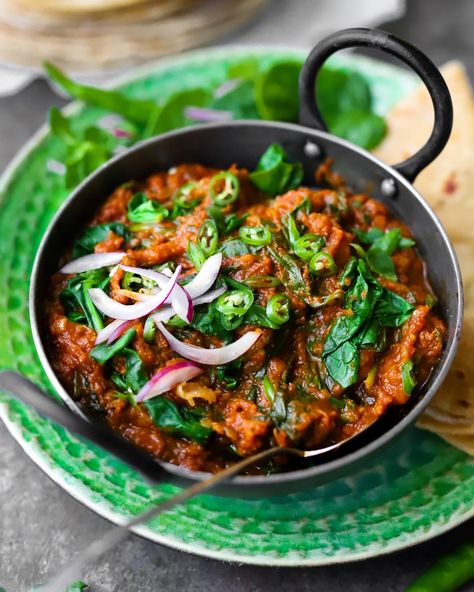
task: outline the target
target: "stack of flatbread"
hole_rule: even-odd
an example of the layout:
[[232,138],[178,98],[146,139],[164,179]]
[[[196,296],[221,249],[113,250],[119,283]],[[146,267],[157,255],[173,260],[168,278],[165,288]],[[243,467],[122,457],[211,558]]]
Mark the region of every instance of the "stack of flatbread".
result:
[[[415,186],[434,209],[444,226],[453,243],[458,256],[465,288],[465,314],[459,350],[447,378],[431,404],[418,423],[420,427],[436,432],[447,441],[473,455],[474,451],[474,97],[463,66],[455,61],[441,69],[452,95],[454,110],[454,125],[452,135],[444,151],[415,181]],[[427,140],[433,125],[433,116],[431,101],[426,90],[421,88],[395,106],[388,117],[389,134],[375,152],[381,159],[389,163],[398,162],[413,154]]]
[[0,61],[37,69],[45,59],[71,72],[86,72],[122,69],[161,55],[168,54],[207,43],[244,23],[264,4],[264,0],[20,0],[0,0]]

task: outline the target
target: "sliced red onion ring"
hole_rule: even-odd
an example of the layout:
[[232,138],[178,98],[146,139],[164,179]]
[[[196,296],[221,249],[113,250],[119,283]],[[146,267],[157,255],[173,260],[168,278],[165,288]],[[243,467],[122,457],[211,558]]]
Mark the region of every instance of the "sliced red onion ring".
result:
[[222,253],[216,253],[206,260],[197,274],[189,283],[185,285],[185,289],[192,299],[193,299],[207,292],[215,282],[218,276],[222,261]]
[[229,121],[233,119],[233,114],[231,111],[227,111],[215,109],[195,107],[190,106],[184,109],[185,116],[189,119],[196,121],[203,122],[208,122]]
[[95,253],[83,256],[68,263],[62,267],[59,271],[66,274],[75,273],[80,273],[86,271],[112,266],[118,264],[125,255],[125,252],[110,252],[106,253]]
[[[186,322],[191,322],[194,313],[193,304],[191,298],[185,289],[177,283],[176,284],[170,296],[167,301],[170,302],[175,312],[180,318]],[[163,289],[169,280],[169,276],[154,270],[146,269],[123,265],[119,266],[125,271],[150,279],[158,284],[159,287]]]
[[182,360],[160,370],[146,383],[138,393],[136,397],[136,402],[142,402],[156,396],[164,393],[168,391],[178,384],[189,380],[202,373],[203,369],[193,362],[185,360]]
[[104,314],[114,319],[129,320],[134,320],[142,317],[150,313],[163,305],[172,292],[182,268],[178,265],[172,277],[168,279],[167,284],[162,290],[145,301],[130,305],[124,305],[115,301],[111,298],[101,289],[95,288],[89,289],[89,294],[95,306]]
[[[227,290],[226,286],[210,291],[194,299],[193,302],[194,306],[214,301],[216,299]],[[175,313],[171,306],[167,306],[152,314],[152,318],[155,323],[160,322],[167,322]]]
[[209,291],[204,294],[193,299],[194,306],[206,303],[210,303],[216,299],[225,292],[227,291],[227,286],[223,286],[223,287],[215,289],[216,290]]
[[95,344],[97,345],[106,341],[109,344],[116,340],[117,338],[121,336],[130,325],[131,321],[115,320],[109,324],[97,334]]
[[260,332],[256,331],[251,331],[245,334],[235,342],[221,348],[209,349],[204,348],[182,342],[173,336],[164,326],[161,322],[157,322],[157,327],[168,342],[169,346],[180,355],[190,360],[207,365],[220,365],[228,363],[238,358],[250,349],[251,346],[257,341],[260,336]]

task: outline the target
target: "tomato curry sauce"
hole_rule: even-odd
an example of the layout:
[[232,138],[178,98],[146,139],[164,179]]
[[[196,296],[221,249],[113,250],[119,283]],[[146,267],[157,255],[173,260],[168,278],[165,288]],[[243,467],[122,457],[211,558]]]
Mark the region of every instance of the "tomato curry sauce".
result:
[[[275,445],[314,448],[345,439],[371,423],[392,405],[405,405],[414,390],[425,382],[442,353],[446,327],[433,310],[436,301],[409,229],[391,215],[385,205],[365,194],[354,194],[326,162],[315,173],[316,188],[302,187],[302,167],[288,163],[282,148],[272,144],[253,173],[233,166],[227,172],[184,163],[166,172],[158,172],[143,182],[133,181],[119,187],[108,197],[64,256],[63,263],[93,254],[119,253],[120,263],[73,273],[55,273],[48,302],[49,352],[54,370],[72,397],[84,408],[102,416],[113,429],[155,457],[195,470],[215,471],[241,458]],[[109,340],[96,345],[99,333],[114,320],[102,312],[95,295],[104,293],[116,303],[130,307],[144,302],[164,286],[119,265],[159,271],[168,279],[180,264],[178,283],[185,290],[211,256],[220,263],[206,294],[188,299],[195,302],[185,321],[172,310],[162,322],[155,322],[150,314],[126,321]],[[236,343],[249,331],[257,340],[242,354],[220,365],[208,353]],[[198,360],[185,365],[186,356],[166,336],[166,330],[183,344],[198,346]],[[268,471],[280,468],[276,462],[256,470]],[[169,300],[152,312],[171,308]]]

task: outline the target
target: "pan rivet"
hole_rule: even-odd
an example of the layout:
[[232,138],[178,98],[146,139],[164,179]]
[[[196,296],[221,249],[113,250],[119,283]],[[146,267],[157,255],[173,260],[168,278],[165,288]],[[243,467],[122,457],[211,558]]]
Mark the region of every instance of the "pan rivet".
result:
[[385,178],[381,183],[381,191],[385,196],[389,197],[393,197],[395,196],[397,192],[397,188],[395,182],[392,178]]
[[304,152],[307,157],[313,158],[317,157],[321,155],[321,150],[319,146],[313,142],[311,141],[307,141],[304,147]]

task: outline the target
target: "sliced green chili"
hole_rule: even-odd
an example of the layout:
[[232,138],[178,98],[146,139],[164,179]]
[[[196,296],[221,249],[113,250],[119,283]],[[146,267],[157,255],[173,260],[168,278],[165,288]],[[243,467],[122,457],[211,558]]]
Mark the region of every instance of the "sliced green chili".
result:
[[336,271],[337,267],[331,255],[326,252],[322,251],[312,256],[309,262],[309,267],[311,272],[318,277],[322,277],[330,275]]
[[404,390],[407,395],[411,394],[417,383],[416,379],[413,375],[413,364],[412,360],[409,360],[403,364],[401,368],[402,382]]
[[406,588],[405,592],[453,592],[474,577],[474,543],[466,543],[448,555],[440,559],[427,571]]
[[242,241],[249,245],[258,246],[262,246],[267,245],[271,243],[272,237],[270,230],[264,226],[244,226],[239,229],[239,234]]
[[288,297],[283,294],[279,294],[270,298],[267,304],[266,309],[266,313],[269,320],[273,323],[280,325],[288,321],[290,316],[289,301]]
[[223,171],[223,172],[217,174],[211,178],[209,185],[209,190],[213,203],[218,206],[223,207],[233,203],[238,198],[240,187],[239,179],[232,173]]
[[295,244],[293,248],[295,254],[301,259],[305,261],[309,261],[316,253],[318,253],[325,244],[324,238],[320,236],[313,233],[307,233],[298,239]]
[[202,225],[198,233],[197,238],[197,244],[208,258],[216,252],[218,244],[218,230],[215,222],[211,219],[207,219]]
[[282,283],[280,279],[276,277],[272,276],[265,276],[256,276],[250,277],[242,281],[245,285],[251,288],[268,288],[277,286]]
[[217,299],[216,306],[217,310],[224,315],[243,315],[248,311],[254,300],[252,292],[249,290],[236,290],[230,290],[223,294]]

